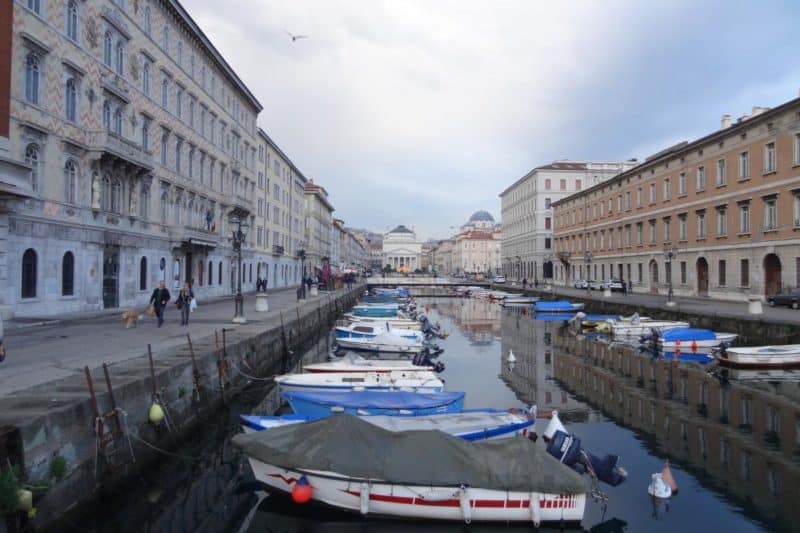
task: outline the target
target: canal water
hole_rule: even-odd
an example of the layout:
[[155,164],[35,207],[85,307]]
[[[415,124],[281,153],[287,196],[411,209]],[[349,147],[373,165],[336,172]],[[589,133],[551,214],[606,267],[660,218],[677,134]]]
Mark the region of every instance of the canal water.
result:
[[[429,307],[429,317],[451,335],[438,343],[446,350],[440,357],[447,367],[443,375],[447,389],[466,391],[466,406],[504,408],[537,405],[540,411],[557,410],[569,430],[581,438],[585,447],[597,454],[618,453],[629,473],[628,481],[615,488],[602,486],[608,497],[606,506],[589,500],[583,524],[584,530],[600,532],[751,531],[800,531],[800,379],[796,372],[717,372],[713,367],[656,358],[626,346],[584,338],[566,329],[563,322],[540,321],[521,309],[505,309],[492,302],[477,299],[441,298],[418,300]],[[351,531],[387,532],[402,530],[430,532],[466,531],[466,525],[414,524],[360,518],[351,514],[292,504],[287,497],[260,497],[247,490],[252,477],[246,462],[229,442],[238,429],[238,414],[245,412],[269,414],[279,405],[276,393],[268,383],[257,382],[228,408],[217,424],[180,443],[178,455],[169,456],[118,492],[104,495],[102,508],[64,524],[62,530],[108,532],[224,531],[237,533]],[[669,502],[654,503],[646,490],[652,473],[660,471],[668,458],[680,491]],[[327,358],[332,337],[326,337],[300,358],[305,363]],[[501,531],[509,528],[497,526],[471,526],[470,531]],[[517,360],[512,364],[507,361],[510,350]],[[548,421],[538,421],[540,433]]]

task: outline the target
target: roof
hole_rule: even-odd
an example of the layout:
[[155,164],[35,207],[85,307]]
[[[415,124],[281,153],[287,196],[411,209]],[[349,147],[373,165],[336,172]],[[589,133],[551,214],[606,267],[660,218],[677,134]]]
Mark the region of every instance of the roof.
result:
[[531,177],[533,174],[540,170],[572,171],[585,171],[587,168],[587,162],[567,161],[557,161],[552,163],[536,167],[517,180],[498,195],[501,197],[527,178]]
[[263,129],[259,127],[258,132],[267,143],[269,145],[287,162],[290,167],[297,175],[301,179],[304,184],[308,181],[301,171],[296,167],[292,161],[281,149],[267,133]]
[[726,137],[735,135],[746,129],[751,128],[754,124],[770,120],[783,113],[794,106],[800,105],[800,98],[795,98],[773,108],[732,124],[728,127],[716,130],[700,138],[690,142],[682,142],[659,152],[649,157],[642,163],[607,180],[563,198],[552,203],[553,208],[575,198],[587,195],[607,186],[615,184],[634,176],[671,158],[677,158],[701,147],[721,140]]
[[469,218],[469,222],[477,222],[486,221],[495,222],[494,218],[488,211],[482,210],[478,210]]
[[472,230],[461,234],[456,237],[457,240],[494,240],[494,233],[489,231],[476,230]]
[[316,184],[312,181],[305,182],[304,186],[304,190],[305,194],[316,195],[324,205],[329,208],[332,212],[335,210],[329,201],[327,197],[328,195],[326,190],[321,186]]
[[414,232],[403,225],[399,225],[387,233],[404,233],[413,234]]

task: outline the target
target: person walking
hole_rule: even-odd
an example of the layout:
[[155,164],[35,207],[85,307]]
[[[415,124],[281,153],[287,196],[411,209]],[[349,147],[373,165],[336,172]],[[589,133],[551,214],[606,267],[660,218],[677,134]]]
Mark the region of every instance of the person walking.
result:
[[632,295],[632,280],[629,280],[628,283],[628,293],[629,291]]
[[627,282],[623,279],[621,279],[622,291],[623,297],[626,297],[628,292],[628,287]]
[[191,301],[193,297],[193,293],[188,283],[184,283],[182,288],[179,293],[175,303],[181,314],[181,326],[188,325]]
[[171,297],[164,280],[162,280],[157,288],[152,293],[149,303],[154,306],[155,311],[158,321],[157,327],[162,327],[164,320],[164,311],[166,306],[170,300]]
[[527,278],[523,278],[522,281],[522,285],[523,289],[526,289],[527,285]]

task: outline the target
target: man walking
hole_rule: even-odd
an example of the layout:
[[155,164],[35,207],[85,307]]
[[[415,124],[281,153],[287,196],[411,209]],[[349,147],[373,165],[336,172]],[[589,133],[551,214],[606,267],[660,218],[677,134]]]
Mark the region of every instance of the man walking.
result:
[[191,301],[194,296],[189,284],[185,283],[180,291],[177,299],[175,303],[181,314],[181,326],[188,326]]
[[161,280],[158,288],[154,289],[150,299],[150,304],[153,305],[158,319],[158,327],[161,327],[164,321],[164,310],[170,299],[170,294],[165,284],[165,281]]
[[619,280],[621,281],[622,291],[623,297],[627,296],[628,291],[628,287],[627,282],[623,279]]

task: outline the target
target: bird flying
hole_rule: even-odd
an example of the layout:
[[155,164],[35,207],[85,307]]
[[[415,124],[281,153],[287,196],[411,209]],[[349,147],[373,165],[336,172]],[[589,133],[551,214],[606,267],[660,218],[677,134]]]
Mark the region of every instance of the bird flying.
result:
[[289,35],[292,40],[292,42],[294,42],[299,39],[305,39],[309,38],[309,36],[303,35],[295,35],[288,31],[289,30],[284,30],[287,35]]

